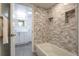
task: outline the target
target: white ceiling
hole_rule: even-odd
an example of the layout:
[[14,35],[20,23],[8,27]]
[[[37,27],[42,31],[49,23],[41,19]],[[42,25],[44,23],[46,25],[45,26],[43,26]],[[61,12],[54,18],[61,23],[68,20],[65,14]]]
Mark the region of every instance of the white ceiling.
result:
[[31,3],[34,5],[40,7],[47,9],[50,8],[56,4],[57,3]]
[[47,9],[50,8],[56,4],[58,3],[23,3],[21,4],[26,5],[30,7],[33,5],[35,5],[35,6]]
[[32,7],[32,4],[28,3],[17,3],[23,5],[30,7]]

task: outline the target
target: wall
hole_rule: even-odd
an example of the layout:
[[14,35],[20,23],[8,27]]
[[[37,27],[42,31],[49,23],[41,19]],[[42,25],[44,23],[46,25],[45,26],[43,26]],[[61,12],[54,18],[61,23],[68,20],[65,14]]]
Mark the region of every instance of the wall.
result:
[[72,8],[76,8],[75,4],[70,4],[66,5],[62,4],[58,4],[54,6],[50,9],[49,10],[49,15],[53,17],[53,19],[50,23],[50,30],[49,28],[50,34],[49,35],[50,39],[49,42],[58,46],[59,47],[63,48],[69,51],[69,52],[73,52],[72,53],[77,55],[77,19],[75,17],[75,12],[73,16],[71,13],[72,17],[71,19],[70,17],[68,18],[69,22],[67,23],[65,23],[65,12],[74,9]]
[[[37,44],[47,42],[47,41],[49,38],[48,34],[49,32],[48,33],[49,25],[49,20],[47,19],[48,17],[47,10],[44,9],[39,7],[33,6],[33,20],[32,21],[33,25],[32,23],[33,27],[33,31],[32,29],[33,37],[33,45]],[[33,47],[34,47],[35,46],[33,46]]]
[[[14,26],[14,30],[16,33],[16,45],[23,44],[25,44],[31,41],[32,41],[32,8],[24,5],[18,4],[14,4],[14,20],[13,20],[15,25]],[[23,25],[25,26],[19,26],[18,24],[18,20],[23,20],[25,24]],[[30,12],[31,12],[31,14],[27,13]]]
[[79,55],[79,2],[77,5],[78,9],[77,7],[77,13],[78,25],[78,57]]
[[0,57],[1,55],[1,37],[0,39]]
[[[39,7],[33,6],[33,22],[32,20],[33,26],[33,31],[32,29],[33,33],[33,38],[34,42],[33,43],[33,48],[35,44],[44,43],[45,42],[49,42],[49,43],[57,45],[57,46],[66,50],[76,55],[77,55],[77,20],[75,16],[75,13],[71,14],[72,15],[68,17],[69,22],[67,23],[65,23],[65,12],[67,12],[68,11],[76,8],[76,4],[69,4],[65,5],[61,3],[62,4],[56,4],[56,5],[51,7],[51,8],[47,10]],[[53,17],[52,21],[50,21],[49,22],[48,17]]]
[[[0,56],[1,54],[1,37],[0,39]],[[0,15],[1,13],[1,2],[0,4]],[[1,20],[1,19],[0,18],[0,20]]]
[[1,2],[0,4],[0,15],[1,13]]
[[[6,55],[10,55],[9,44],[4,44],[3,46],[3,38],[0,37],[0,55],[4,56],[4,55],[8,56]],[[0,15],[6,16],[5,14],[7,14],[7,19],[8,18],[9,18],[8,14],[9,14],[8,10],[9,12],[9,4],[0,4]],[[0,23],[1,25],[2,23],[3,22]],[[2,20],[1,18],[0,20]],[[2,29],[1,27],[0,29]]]

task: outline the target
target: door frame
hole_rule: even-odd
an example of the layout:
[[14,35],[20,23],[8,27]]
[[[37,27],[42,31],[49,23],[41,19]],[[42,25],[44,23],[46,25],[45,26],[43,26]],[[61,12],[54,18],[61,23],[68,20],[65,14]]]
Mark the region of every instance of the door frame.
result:
[[[11,23],[9,25],[10,26],[10,54],[11,56],[15,56],[15,38],[13,38],[11,37],[12,34],[16,34],[13,32],[13,23],[12,22],[13,22],[14,3],[10,3],[10,21],[9,22]],[[34,36],[33,32],[32,32],[32,52],[34,47],[33,46],[34,46],[34,42],[33,42],[34,40],[33,40],[33,36]],[[33,18],[34,16],[33,16],[33,11],[32,11],[32,30],[33,30],[33,25],[35,25],[33,24]],[[33,8],[33,7],[32,7]],[[33,10],[33,9],[32,9]]]
[[10,31],[10,56],[15,56],[15,40],[14,36],[11,35],[14,34],[13,29],[13,22],[12,24],[13,20],[13,14],[14,6],[13,8],[14,4],[12,3],[10,3],[10,22],[9,20],[10,24],[9,23]]

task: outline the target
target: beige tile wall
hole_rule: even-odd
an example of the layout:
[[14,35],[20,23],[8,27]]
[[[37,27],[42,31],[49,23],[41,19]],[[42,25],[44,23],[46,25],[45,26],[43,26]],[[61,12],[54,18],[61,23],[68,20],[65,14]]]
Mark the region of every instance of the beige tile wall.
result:
[[79,55],[79,2],[77,5],[78,9],[77,7],[77,13],[78,25],[78,57]]
[[46,10],[42,8],[34,7],[34,18],[33,23],[34,21],[33,25],[34,23],[34,33],[33,31],[34,35],[34,37],[35,41],[34,39],[35,43],[41,43],[46,42],[47,39],[48,41],[48,25],[49,23],[47,19],[48,15],[47,17],[47,10]]
[[47,41],[49,36],[48,35],[49,32],[48,31],[49,27],[48,29],[49,24],[48,26],[49,22],[47,19],[48,18],[47,14],[48,16],[47,12],[48,11],[42,8],[36,7],[34,5],[33,10],[33,17],[34,15],[33,20],[33,34],[34,38],[33,36],[34,42],[33,41],[34,45],[39,43],[43,43]]
[[[75,54],[77,54],[77,19],[75,18],[75,14],[74,12],[74,17],[71,13],[72,17],[71,19],[70,17],[68,18],[69,22],[67,23],[65,23],[65,12],[73,9],[76,8],[75,4],[68,4],[66,5],[62,4],[58,4],[56,5],[49,10],[49,14],[51,14],[53,18],[52,22],[49,23],[51,23],[50,26],[50,31],[49,29],[50,33],[49,36],[50,34],[50,38],[49,42],[56,45],[69,51]],[[51,11],[51,12],[50,13],[50,11]]]
[[[71,52],[75,54],[77,54],[77,19],[75,19],[75,15],[71,18],[67,18],[69,19],[69,23],[65,23],[65,12],[70,10],[76,8],[75,4],[70,4],[66,5],[62,4],[58,4],[54,6],[47,10],[46,10],[42,8],[37,7],[33,7],[33,12],[34,10],[33,15],[34,15],[33,20],[33,32],[34,36],[33,34],[34,38],[34,44],[39,43],[49,42],[58,46]],[[48,19],[48,17],[53,17],[53,20],[50,22]]]

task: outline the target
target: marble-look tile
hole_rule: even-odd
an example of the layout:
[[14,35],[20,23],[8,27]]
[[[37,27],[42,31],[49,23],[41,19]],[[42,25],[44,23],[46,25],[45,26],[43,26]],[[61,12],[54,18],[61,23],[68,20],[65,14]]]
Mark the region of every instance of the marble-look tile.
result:
[[[75,11],[69,18],[68,16],[69,23],[65,23],[65,15],[66,17],[65,12],[66,12],[70,10],[75,9],[76,5],[75,7],[75,4],[71,3],[73,4],[66,4],[68,5],[61,4],[57,4],[49,9],[47,10],[44,9],[39,7],[34,6],[33,11],[34,11],[33,14],[33,19],[34,17],[33,22],[33,31],[32,29],[34,36],[33,34],[34,44],[35,44],[47,42],[57,45],[57,46],[67,50],[73,53],[77,54],[77,20],[74,15],[75,15]],[[48,18],[49,17],[53,17],[53,20],[50,22]],[[71,18],[72,15],[74,17]]]

